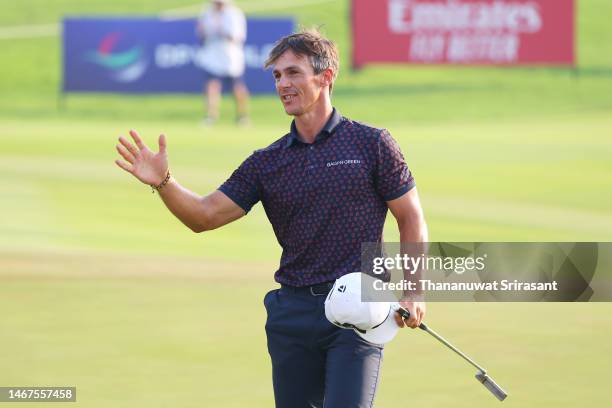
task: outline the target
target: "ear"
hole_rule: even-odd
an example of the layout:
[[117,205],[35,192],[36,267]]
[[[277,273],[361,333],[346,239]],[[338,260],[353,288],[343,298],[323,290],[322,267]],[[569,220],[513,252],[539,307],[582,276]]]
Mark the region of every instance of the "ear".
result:
[[333,69],[329,68],[320,73],[320,84],[322,87],[325,86],[329,86],[332,84],[333,80]]

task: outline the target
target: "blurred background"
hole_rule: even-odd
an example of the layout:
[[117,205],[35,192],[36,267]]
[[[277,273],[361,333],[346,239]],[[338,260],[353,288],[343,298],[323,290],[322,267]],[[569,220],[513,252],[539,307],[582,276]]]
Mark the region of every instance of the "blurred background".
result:
[[[174,219],[151,191],[115,166],[117,137],[135,128],[151,146],[162,132],[167,135],[172,173],[183,185],[203,195],[217,188],[253,150],[264,147],[288,131],[290,122],[274,94],[252,95],[249,127],[235,126],[233,100],[223,98],[220,121],[212,127],[200,127],[205,105],[199,94],[62,93],[62,19],[67,16],[189,18],[198,16],[204,4],[187,0],[55,1],[25,0],[3,3],[0,18],[0,175],[0,386],[77,386],[77,405],[88,407],[245,407],[272,407],[271,369],[265,344],[263,295],[276,286],[272,278],[281,252],[260,204],[246,217],[220,230],[196,235]],[[350,0],[262,0],[257,2],[235,1],[250,18],[290,18],[303,27],[317,26],[339,45],[341,66],[332,101],[344,116],[389,129],[399,143],[417,181],[432,241],[611,241],[612,235],[612,102],[611,3],[604,0],[576,0],[576,66],[507,66],[412,64],[366,64],[355,70]],[[429,303],[428,323],[486,367],[511,396],[503,404],[519,407],[575,407],[587,401],[598,407],[610,402],[605,388],[612,378],[608,362],[611,305],[590,303]],[[498,403],[472,379],[473,370],[424,333],[407,330],[387,347],[377,406],[481,406]],[[387,242],[399,239],[391,218],[384,231]]]

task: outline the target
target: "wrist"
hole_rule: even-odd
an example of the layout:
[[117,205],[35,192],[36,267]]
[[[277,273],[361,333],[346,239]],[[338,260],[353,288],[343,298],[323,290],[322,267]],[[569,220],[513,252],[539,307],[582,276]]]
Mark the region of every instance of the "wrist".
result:
[[168,169],[163,179],[157,184],[151,184],[152,192],[153,194],[156,190],[158,193],[168,184],[169,184],[172,178],[170,170]]
[[425,300],[425,294],[421,291],[405,291],[402,296],[400,300],[400,302],[424,302]]

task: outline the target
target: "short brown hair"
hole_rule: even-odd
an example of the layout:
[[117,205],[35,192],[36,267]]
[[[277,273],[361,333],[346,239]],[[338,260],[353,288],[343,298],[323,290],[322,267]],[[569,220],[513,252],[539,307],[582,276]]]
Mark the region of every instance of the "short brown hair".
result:
[[289,50],[299,56],[307,56],[315,74],[319,74],[327,69],[332,69],[333,73],[332,82],[330,85],[330,94],[339,70],[339,59],[337,47],[334,42],[326,38],[316,29],[307,29],[284,37],[279,40],[271,51],[264,65],[265,68],[269,68],[284,53]]

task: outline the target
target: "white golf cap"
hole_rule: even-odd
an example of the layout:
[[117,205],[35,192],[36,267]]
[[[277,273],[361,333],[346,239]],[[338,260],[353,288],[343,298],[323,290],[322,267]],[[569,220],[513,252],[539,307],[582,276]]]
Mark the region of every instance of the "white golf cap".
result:
[[377,280],[368,275],[358,272],[344,275],[336,280],[325,301],[325,313],[328,320],[334,325],[345,328],[351,328],[364,339],[374,344],[385,344],[394,338],[399,329],[394,317],[394,313],[398,307],[397,302],[367,301],[374,298],[368,295],[368,288],[372,288],[371,282]]

